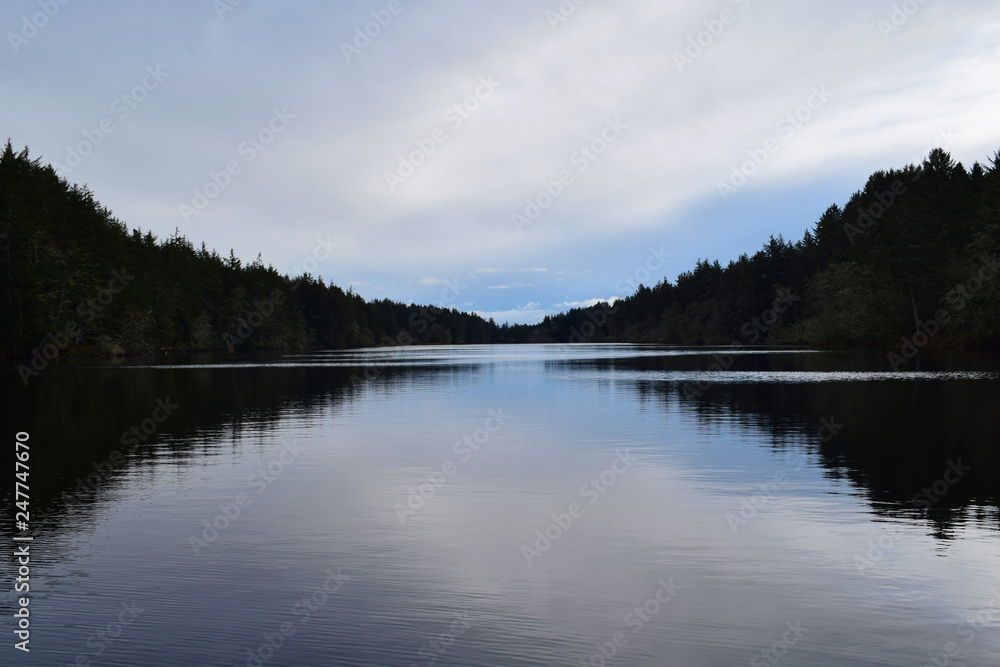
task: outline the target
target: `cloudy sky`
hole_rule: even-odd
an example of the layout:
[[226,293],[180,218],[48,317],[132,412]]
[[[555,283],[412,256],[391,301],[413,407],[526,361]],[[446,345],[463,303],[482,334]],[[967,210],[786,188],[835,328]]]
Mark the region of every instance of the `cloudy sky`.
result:
[[252,260],[258,253],[284,273],[310,272],[370,298],[440,304],[524,323],[592,300],[628,296],[637,282],[653,283],[691,268],[698,258],[729,260],[758,249],[771,234],[797,240],[831,203],[843,204],[874,170],[905,165],[944,145],[962,163],[987,162],[1000,147],[1000,13],[992,0],[860,1],[722,0],[695,2],[636,0],[377,0],[348,2],[7,0],[0,11],[5,44],[0,49],[0,134],[54,165],[69,181],[86,184],[122,221],[166,238],[177,228],[191,240]]

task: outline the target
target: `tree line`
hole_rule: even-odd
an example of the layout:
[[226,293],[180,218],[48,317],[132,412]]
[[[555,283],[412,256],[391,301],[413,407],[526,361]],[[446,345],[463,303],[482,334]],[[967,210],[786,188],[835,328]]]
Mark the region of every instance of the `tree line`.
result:
[[29,157],[27,148],[16,154],[8,141],[0,157],[0,344],[6,358],[34,358],[37,365],[59,356],[136,354],[168,350],[229,350],[347,348],[394,344],[499,343],[506,328],[476,315],[445,307],[408,305],[386,299],[369,301],[308,274],[285,276],[259,258],[246,264],[231,251],[227,258],[202,245],[198,248],[180,233],[160,240],[152,232],[129,228],[96,200],[88,189],[60,178],[52,167]]
[[875,173],[843,206],[831,205],[798,242],[772,237],[752,257],[744,253],[724,266],[718,261],[701,260],[671,282],[664,279],[653,286],[641,286],[628,298],[546,318],[540,325],[518,333],[532,342],[628,342],[696,345],[741,344],[801,344],[822,347],[915,347],[931,349],[953,346],[996,346],[1000,338],[1000,150],[986,167],[978,163],[967,169],[942,149],[933,149],[921,164]]
[[231,251],[227,258],[176,233],[166,239],[125,226],[84,187],[70,184],[26,149],[15,154],[9,139],[0,157],[0,346],[6,358],[32,358],[35,364],[74,354],[130,354],[172,350],[331,349],[403,344],[626,342],[694,345],[743,344],[805,344],[817,346],[895,346],[923,332],[928,347],[996,344],[1000,339],[1000,286],[997,274],[1000,245],[1000,150],[988,166],[964,167],[942,149],[934,149],[921,164],[874,173],[843,207],[831,205],[798,242],[771,237],[761,250],[728,262],[699,260],[693,269],[649,287],[642,285],[628,298],[547,317],[538,325],[504,325],[452,308],[404,304],[386,299],[369,301],[308,274],[289,276],[258,259],[246,264]]

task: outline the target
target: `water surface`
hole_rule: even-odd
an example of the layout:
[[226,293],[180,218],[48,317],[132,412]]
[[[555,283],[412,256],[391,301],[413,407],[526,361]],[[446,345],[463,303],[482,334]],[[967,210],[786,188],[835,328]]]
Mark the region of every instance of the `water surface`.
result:
[[619,345],[542,345],[405,348],[246,357],[194,356],[52,366],[25,389],[13,371],[6,372],[7,433],[29,431],[32,456],[32,651],[27,657],[6,644],[1,651],[21,664],[168,665],[925,665],[944,658],[956,665],[1000,664],[1000,453],[994,415],[1000,402],[1000,363],[995,356],[957,353],[923,358],[920,368],[891,369],[884,354],[787,350],[730,351]]

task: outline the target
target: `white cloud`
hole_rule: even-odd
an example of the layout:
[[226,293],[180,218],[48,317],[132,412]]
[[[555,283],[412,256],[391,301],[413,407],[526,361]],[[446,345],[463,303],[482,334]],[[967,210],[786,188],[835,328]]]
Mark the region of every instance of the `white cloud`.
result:
[[588,308],[603,302],[613,305],[615,301],[620,300],[618,297],[611,297],[610,299],[604,298],[594,298],[581,301],[566,301],[554,304],[554,307],[558,309],[563,309]]
[[[88,3],[88,13],[46,27],[48,47],[33,43],[15,67],[0,72],[0,90],[24,102],[0,107],[0,121],[16,146],[27,145],[46,160],[65,161],[66,150],[110,113],[109,102],[132,88],[145,63],[161,63],[170,74],[68,177],[89,187],[123,221],[166,238],[182,223],[177,209],[237,152],[240,142],[266,125],[275,105],[296,116],[182,232],[227,256],[230,246],[247,262],[259,252],[284,273],[313,255],[317,236],[336,238],[336,256],[318,262],[315,273],[344,286],[388,285],[390,298],[426,303],[438,299],[445,280],[420,276],[467,276],[469,301],[499,312],[514,310],[509,290],[518,285],[498,277],[488,290],[475,278],[545,272],[570,278],[558,286],[539,279],[530,297],[536,301],[585,303],[587,293],[605,293],[635,262],[618,244],[633,243],[638,250],[669,240],[676,256],[730,252],[737,227],[761,240],[789,224],[787,189],[850,181],[859,189],[872,171],[900,165],[932,148],[939,129],[952,127],[958,138],[951,151],[961,162],[986,161],[999,146],[1000,22],[977,0],[928,3],[885,40],[876,23],[892,14],[890,6],[855,0],[838,3],[754,2],[682,73],[672,58],[719,10],[702,4],[631,0],[583,5],[553,33],[540,6],[527,0],[474,5],[447,0],[404,15],[351,64],[330,46],[348,35],[368,11],[341,2],[317,6],[306,23],[280,7],[246,2],[238,9],[239,30],[220,26],[214,12],[164,2],[141,11],[103,2]],[[796,109],[819,84],[833,93],[729,201],[731,221],[707,226],[698,216],[700,207],[721,204],[716,185],[772,135],[778,120]],[[573,178],[531,226],[518,235],[509,219],[565,169]],[[384,177],[438,127],[448,138],[392,193]],[[570,159],[615,116],[628,127],[582,172]],[[442,115],[490,75],[501,84],[459,127],[452,127]],[[774,210],[748,223],[743,207],[753,193],[755,205]],[[814,220],[793,221],[799,230],[812,223],[832,201],[816,201]],[[150,21],[167,27],[158,35],[133,29]],[[107,47],[100,51],[76,48],[82,36]]]
[[533,273],[547,272],[549,269],[536,267],[515,269],[490,267],[488,268],[480,268],[473,271],[470,275],[474,277],[479,277],[480,274],[516,273],[522,273],[535,272]]

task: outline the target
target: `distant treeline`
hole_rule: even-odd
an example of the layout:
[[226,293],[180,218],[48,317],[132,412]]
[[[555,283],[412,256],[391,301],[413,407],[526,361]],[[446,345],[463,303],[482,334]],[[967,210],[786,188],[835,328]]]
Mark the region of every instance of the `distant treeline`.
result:
[[387,300],[367,302],[359,296],[307,274],[289,278],[258,259],[246,265],[231,252],[228,259],[205,247],[197,248],[180,234],[159,241],[152,233],[128,229],[84,187],[69,184],[50,167],[28,157],[27,148],[15,155],[9,140],[0,157],[0,348],[6,357],[31,357],[39,367],[56,356],[145,353],[163,350],[226,350],[340,348],[394,344],[499,342],[506,327],[451,308],[408,305]]
[[942,149],[934,149],[921,164],[871,175],[863,190],[856,192],[843,208],[831,205],[801,240],[793,243],[773,237],[751,257],[745,254],[723,266],[717,261],[700,261],[672,283],[664,280],[652,287],[642,286],[630,298],[549,317],[529,332],[530,341],[643,342],[673,344],[807,344],[817,346],[845,346],[935,348],[954,345],[997,345],[1000,341],[1000,152],[996,153],[989,168],[976,163],[969,171]]
[[119,222],[85,187],[70,184],[24,150],[16,154],[8,141],[0,158],[0,343],[5,357],[29,357],[39,366],[58,355],[144,353],[165,350],[225,350],[343,348],[399,344],[570,342],[643,342],[677,344],[783,344],[899,346],[903,337],[926,336],[919,345],[996,344],[1000,338],[1000,167],[999,151],[988,168],[976,163],[969,171],[938,148],[921,164],[874,174],[843,208],[831,206],[795,244],[774,237],[751,257],[744,254],[725,266],[705,259],[671,283],[665,279],[622,300],[548,317],[540,325],[498,325],[477,315],[437,306],[414,306],[386,300],[370,301],[309,275],[285,276],[258,258],[250,264],[195,245],[178,233],[164,240]]

